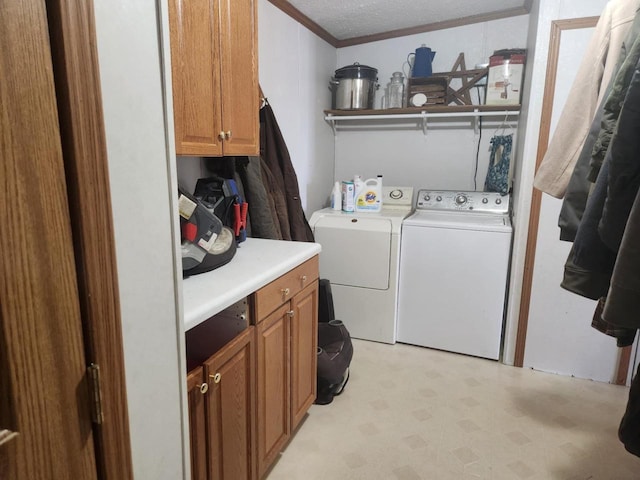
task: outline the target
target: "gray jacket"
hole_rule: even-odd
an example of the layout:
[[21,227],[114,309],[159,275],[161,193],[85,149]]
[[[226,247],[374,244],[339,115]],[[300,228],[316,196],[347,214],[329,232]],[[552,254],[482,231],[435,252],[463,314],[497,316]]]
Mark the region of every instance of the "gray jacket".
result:
[[595,182],[618,122],[619,117],[625,97],[640,55],[640,15],[637,13],[628,35],[622,45],[618,71],[615,75],[611,90],[606,100],[602,117],[600,133],[593,148],[589,180]]

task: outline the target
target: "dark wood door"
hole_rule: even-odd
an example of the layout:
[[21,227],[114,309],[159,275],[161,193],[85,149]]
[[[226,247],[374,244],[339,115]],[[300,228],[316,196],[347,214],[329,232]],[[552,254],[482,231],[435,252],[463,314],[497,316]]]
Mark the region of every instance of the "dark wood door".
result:
[[1,477],[14,480],[45,478],[97,479],[88,385],[85,373],[86,365],[72,236],[58,120],[45,1],[21,2],[8,0],[0,8],[0,110],[2,127],[0,133],[0,252],[0,428],[18,432],[18,436],[0,448]]
[[[41,0],[34,2],[6,1],[0,6],[0,139],[0,219],[3,225],[0,231],[0,372],[0,431],[18,430],[19,435],[0,447],[0,478],[95,478],[115,478],[125,480],[133,478],[130,448],[114,241],[92,0]],[[89,414],[90,405],[95,403],[89,393],[85,370],[88,363],[99,365],[103,414]],[[102,423],[90,423],[91,416]]]

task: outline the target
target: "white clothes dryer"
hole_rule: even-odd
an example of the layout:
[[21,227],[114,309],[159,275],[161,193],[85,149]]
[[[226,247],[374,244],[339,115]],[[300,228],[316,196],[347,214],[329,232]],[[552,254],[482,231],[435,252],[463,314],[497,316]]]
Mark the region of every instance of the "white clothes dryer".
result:
[[330,281],[336,319],[342,320],[353,338],[393,344],[396,340],[396,334],[398,270],[400,257],[401,226],[403,219],[411,213],[413,192],[412,187],[383,187],[383,205],[380,212],[342,212],[326,208],[313,213],[309,222],[317,242],[322,246],[319,262],[320,276]]
[[497,360],[500,356],[512,235],[509,213],[509,197],[491,192],[429,191],[420,190],[417,197],[416,212],[404,221],[401,248],[397,341],[406,343]]

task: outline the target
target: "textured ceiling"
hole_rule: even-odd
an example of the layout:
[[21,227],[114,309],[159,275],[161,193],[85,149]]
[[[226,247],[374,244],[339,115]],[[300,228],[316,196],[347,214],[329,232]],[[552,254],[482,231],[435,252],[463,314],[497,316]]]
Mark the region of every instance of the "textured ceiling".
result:
[[342,40],[442,22],[476,16],[496,13],[525,7],[527,0],[287,0],[290,4],[337,39]]

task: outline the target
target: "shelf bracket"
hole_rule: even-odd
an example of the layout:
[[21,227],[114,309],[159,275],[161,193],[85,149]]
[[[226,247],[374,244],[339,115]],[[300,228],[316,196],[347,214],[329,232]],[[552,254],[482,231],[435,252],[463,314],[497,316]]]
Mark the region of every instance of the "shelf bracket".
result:
[[420,116],[421,114],[422,128],[424,136],[428,135],[427,134],[428,121],[427,112],[425,111],[421,111]]
[[473,110],[475,114],[472,118],[473,125],[475,136],[479,135],[480,132],[479,127],[480,122],[479,121],[478,110],[477,108]]
[[332,114],[328,114],[326,117],[326,120],[330,125],[332,129],[335,138],[337,135],[336,121]]

